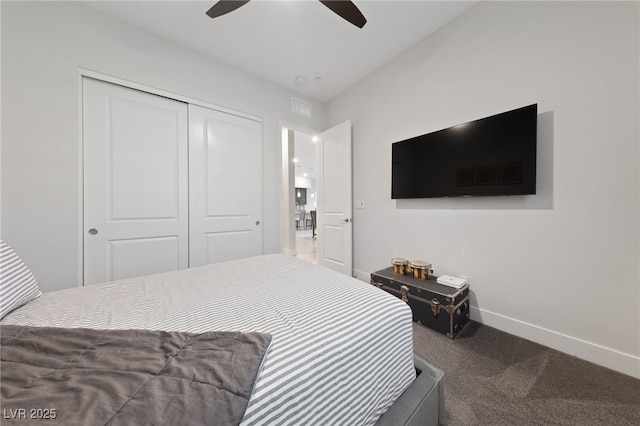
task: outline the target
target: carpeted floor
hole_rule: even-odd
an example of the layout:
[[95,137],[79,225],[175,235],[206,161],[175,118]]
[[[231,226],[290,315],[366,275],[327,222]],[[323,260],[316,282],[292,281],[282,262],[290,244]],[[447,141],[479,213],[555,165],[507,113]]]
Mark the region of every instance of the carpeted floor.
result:
[[611,425],[640,425],[640,380],[628,376],[472,321],[465,328],[453,341],[442,335],[420,325],[414,324],[414,349],[417,354],[445,372],[445,425],[578,425],[582,426]]

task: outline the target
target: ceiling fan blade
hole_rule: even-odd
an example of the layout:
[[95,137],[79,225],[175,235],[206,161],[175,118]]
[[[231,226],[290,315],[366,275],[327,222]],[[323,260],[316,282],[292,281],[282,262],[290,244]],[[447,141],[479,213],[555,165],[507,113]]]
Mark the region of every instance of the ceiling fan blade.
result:
[[218,17],[233,11],[237,9],[245,4],[249,2],[249,0],[220,0],[210,8],[206,13],[209,17],[214,18]]
[[352,1],[344,0],[331,0],[327,1],[323,0],[320,0],[320,2],[337,14],[357,27],[361,28],[365,25],[367,21],[364,16]]

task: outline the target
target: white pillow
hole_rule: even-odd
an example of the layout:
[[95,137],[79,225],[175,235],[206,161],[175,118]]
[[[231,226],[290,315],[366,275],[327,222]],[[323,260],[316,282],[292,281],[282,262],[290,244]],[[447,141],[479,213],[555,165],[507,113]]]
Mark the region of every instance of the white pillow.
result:
[[42,295],[35,277],[16,252],[7,244],[0,239],[0,320],[11,311]]

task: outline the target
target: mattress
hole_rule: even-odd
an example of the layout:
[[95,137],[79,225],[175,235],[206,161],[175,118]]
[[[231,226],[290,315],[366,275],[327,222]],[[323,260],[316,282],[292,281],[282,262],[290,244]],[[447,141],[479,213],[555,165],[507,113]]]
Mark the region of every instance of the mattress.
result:
[[144,329],[200,333],[211,331],[265,332],[272,335],[271,347],[262,365],[242,421],[242,425],[310,425],[319,424],[342,425],[372,425],[415,379],[412,339],[412,313],[406,304],[376,287],[328,269],[286,255],[267,255],[155,275],[47,293],[6,316],[1,324],[108,329]]

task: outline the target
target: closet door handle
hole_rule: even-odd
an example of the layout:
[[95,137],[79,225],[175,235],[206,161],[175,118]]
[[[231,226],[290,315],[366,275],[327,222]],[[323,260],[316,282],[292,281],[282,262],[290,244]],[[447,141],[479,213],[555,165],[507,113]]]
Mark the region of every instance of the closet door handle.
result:
[[88,230],[88,232],[90,235],[94,235],[98,234],[98,230],[94,228],[92,228]]
[[256,227],[257,226],[260,225],[260,221],[259,220],[255,222]]

